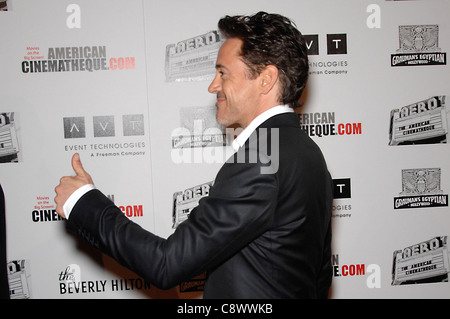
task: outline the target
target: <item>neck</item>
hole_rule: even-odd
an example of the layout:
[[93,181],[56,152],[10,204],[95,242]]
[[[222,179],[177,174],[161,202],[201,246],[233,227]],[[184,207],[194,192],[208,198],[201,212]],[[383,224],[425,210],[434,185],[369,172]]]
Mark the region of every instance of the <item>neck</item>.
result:
[[275,101],[275,102],[263,104],[261,104],[256,108],[254,110],[248,117],[246,122],[240,123],[238,124],[243,128],[245,128],[257,117],[268,110],[276,106],[281,105],[281,103],[277,101]]

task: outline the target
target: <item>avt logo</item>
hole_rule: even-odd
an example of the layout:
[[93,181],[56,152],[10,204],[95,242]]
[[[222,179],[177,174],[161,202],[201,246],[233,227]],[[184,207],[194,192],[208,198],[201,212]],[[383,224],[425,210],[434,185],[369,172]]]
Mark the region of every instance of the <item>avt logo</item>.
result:
[[[63,118],[64,130],[64,139],[79,138],[86,138],[86,128],[85,117],[81,116],[82,117],[67,117]],[[115,136],[115,125],[114,116],[93,116],[92,120],[93,134],[94,137],[108,137]],[[132,114],[128,115],[123,115],[122,118],[123,136],[139,136],[144,135],[144,118],[143,114]]]
[[[307,47],[307,53],[309,57],[309,75],[334,76],[345,76],[349,71],[349,62],[347,59],[347,51],[348,45],[346,33],[341,33],[337,34],[328,34],[322,40],[319,34],[304,35],[306,47]],[[326,57],[324,54],[325,50],[319,49],[323,45],[319,43],[326,43]]]
[[[326,38],[327,42],[327,55],[342,54],[347,54],[347,34],[327,34]],[[304,35],[305,40],[307,48],[308,55],[319,55],[319,34],[314,34],[312,35]]]
[[351,187],[350,178],[344,178],[340,179],[333,179],[334,193],[334,197],[332,198],[338,199],[347,198],[351,198]]

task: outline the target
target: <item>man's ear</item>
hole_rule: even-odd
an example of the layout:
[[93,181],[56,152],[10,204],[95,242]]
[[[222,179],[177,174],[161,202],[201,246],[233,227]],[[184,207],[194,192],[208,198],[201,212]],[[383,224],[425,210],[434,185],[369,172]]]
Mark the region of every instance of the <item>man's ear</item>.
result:
[[260,87],[263,94],[267,94],[273,89],[275,85],[278,81],[278,73],[279,71],[277,67],[273,65],[267,65],[260,75]]

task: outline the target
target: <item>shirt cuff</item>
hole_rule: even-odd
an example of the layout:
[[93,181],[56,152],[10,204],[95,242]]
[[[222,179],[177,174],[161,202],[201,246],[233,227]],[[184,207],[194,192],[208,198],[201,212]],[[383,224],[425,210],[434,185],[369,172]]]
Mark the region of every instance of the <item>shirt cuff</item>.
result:
[[74,192],[72,193],[63,206],[63,211],[66,218],[67,220],[73,208],[79,199],[85,194],[89,191],[96,188],[93,184],[87,184],[79,188]]

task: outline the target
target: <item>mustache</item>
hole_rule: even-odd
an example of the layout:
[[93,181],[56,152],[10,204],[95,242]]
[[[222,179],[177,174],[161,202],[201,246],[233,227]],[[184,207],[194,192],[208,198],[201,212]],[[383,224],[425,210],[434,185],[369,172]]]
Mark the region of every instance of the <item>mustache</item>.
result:
[[226,98],[225,94],[222,92],[220,92],[216,94],[217,98],[217,99],[221,99]]

